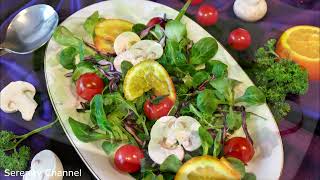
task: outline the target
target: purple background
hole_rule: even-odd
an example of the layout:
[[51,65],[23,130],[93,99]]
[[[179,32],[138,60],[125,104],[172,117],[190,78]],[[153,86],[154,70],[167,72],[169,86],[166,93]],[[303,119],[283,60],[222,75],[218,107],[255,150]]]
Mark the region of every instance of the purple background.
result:
[[[247,23],[236,18],[232,10],[233,0],[204,0],[204,2],[215,6],[219,12],[219,20],[217,25],[206,28],[209,32],[221,42],[229,51],[236,60],[243,66],[248,59],[252,59],[254,51],[269,38],[278,38],[285,29],[295,25],[309,25],[320,26],[320,0],[268,0],[268,13],[264,19],[256,23]],[[292,106],[293,111],[279,125],[281,132],[284,146],[285,160],[284,167],[281,179],[289,180],[294,179],[300,180],[303,179],[320,179],[320,156],[318,151],[320,148],[320,129],[317,125],[320,118],[320,81],[311,81],[308,93],[304,96],[291,98],[288,100]],[[48,123],[55,119],[55,115],[48,96],[44,77],[43,68],[44,47],[31,54],[25,55],[18,55],[10,54],[0,57],[0,90],[12,81],[22,80],[30,82],[36,87],[37,91],[36,99],[39,105],[35,114],[34,119],[30,122],[23,121],[19,113],[7,114],[0,111],[0,130],[4,129],[13,131],[20,134],[24,133]],[[66,170],[77,170],[81,168],[83,173],[82,177],[76,179],[94,179],[73,148],[70,144],[60,126],[56,125],[55,127],[29,139],[25,143],[31,146],[34,154],[44,149],[51,149],[59,156]],[[76,11],[86,6],[100,1],[88,0],[0,0],[0,42],[2,42],[4,37],[5,31],[12,18],[20,11],[25,8],[33,5],[43,3],[48,4],[55,8],[59,15],[61,21]],[[234,51],[227,46],[226,40],[230,31],[238,27],[243,27],[251,32],[253,43],[249,50],[239,53]],[[169,6],[175,9],[180,9],[185,2],[181,0],[157,0],[155,1]],[[193,18],[199,6],[192,6],[188,12],[188,16]],[[4,177],[0,170],[0,179],[22,179]]]

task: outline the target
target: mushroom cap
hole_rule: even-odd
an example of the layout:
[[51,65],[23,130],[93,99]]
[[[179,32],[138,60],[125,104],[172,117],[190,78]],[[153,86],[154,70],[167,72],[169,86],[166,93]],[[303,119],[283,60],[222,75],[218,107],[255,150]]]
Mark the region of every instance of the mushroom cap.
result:
[[154,162],[158,164],[162,164],[167,157],[173,154],[176,155],[179,160],[183,160],[184,156],[184,151],[180,144],[175,147],[176,148],[169,149],[163,148],[160,144],[160,143],[154,140],[150,140],[150,141],[148,145],[148,153],[150,157]]
[[134,54],[137,59],[141,59],[140,58],[144,59],[155,60],[160,58],[163,54],[163,47],[158,43],[152,40],[141,40],[134,44],[129,50],[130,51]]
[[267,4],[265,0],[236,0],[233,7],[234,12],[236,15],[236,16],[245,21],[252,22],[258,21],[264,17],[267,11]]
[[183,146],[185,150],[189,151],[193,151],[197,149],[201,146],[201,140],[198,131],[199,127],[201,126],[199,122],[195,119],[189,116],[182,116],[178,118],[175,123],[175,135],[179,143]]
[[18,110],[18,109],[14,101],[12,101],[12,97],[20,96],[20,95],[24,93],[25,94],[32,100],[35,95],[36,91],[35,87],[31,84],[27,82],[21,81],[17,81],[9,83],[5,88],[4,88],[1,90],[0,95],[0,107],[3,111],[8,113],[15,112]]
[[[23,176],[23,180],[34,180],[38,179],[55,180],[62,180],[64,176],[57,176],[58,174],[62,174],[63,168],[62,164],[60,160],[56,154],[50,150],[43,150],[36,154],[32,160],[31,165],[30,171],[29,171]],[[48,176],[51,171],[53,175],[54,176]],[[60,172],[62,173],[57,173]]]
[[127,61],[133,64],[134,65],[138,63],[139,63],[136,59],[133,53],[129,51],[126,51],[122,53],[117,56],[114,60],[114,66],[117,71],[122,72],[121,68],[121,64],[123,61]]
[[200,124],[197,120],[191,117],[187,116],[182,116],[178,118],[171,116],[164,116],[157,120],[153,126],[150,133],[151,139],[148,146],[148,152],[151,159],[156,163],[160,164],[169,156],[173,154],[177,156],[181,161],[184,156],[184,149],[188,151],[193,151],[197,149],[201,146],[201,140],[198,131]]
[[118,55],[128,50],[132,45],[141,40],[140,38],[136,33],[132,32],[124,32],[117,36],[114,42],[114,49],[117,55]]

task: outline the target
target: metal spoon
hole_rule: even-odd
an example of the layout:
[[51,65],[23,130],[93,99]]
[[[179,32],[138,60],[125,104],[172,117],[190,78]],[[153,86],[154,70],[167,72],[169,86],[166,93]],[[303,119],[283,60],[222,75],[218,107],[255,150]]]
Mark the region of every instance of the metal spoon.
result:
[[25,54],[30,53],[39,48],[47,42],[51,37],[54,31],[57,26],[59,19],[58,15],[54,9],[50,6],[43,4],[32,6],[23,10],[16,15],[8,27],[6,35],[4,42],[0,44],[0,56],[9,53]]

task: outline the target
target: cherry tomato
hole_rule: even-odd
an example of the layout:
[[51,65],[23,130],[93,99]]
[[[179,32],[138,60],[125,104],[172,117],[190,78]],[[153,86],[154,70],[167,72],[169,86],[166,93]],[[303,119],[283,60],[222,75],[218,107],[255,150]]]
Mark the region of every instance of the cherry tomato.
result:
[[169,97],[165,97],[158,103],[152,103],[151,100],[147,99],[144,105],[144,112],[148,119],[152,120],[156,120],[159,119],[159,118],[167,115],[174,104],[174,103]]
[[140,169],[141,165],[140,161],[144,158],[144,155],[142,151],[139,147],[132,145],[129,144],[122,146],[116,151],[114,159],[114,163],[116,167],[117,168],[121,171],[131,173],[138,171]]
[[247,138],[239,137],[234,137],[226,141],[226,142],[224,146],[224,155],[228,157],[232,157],[236,158],[240,160],[244,163],[246,164],[247,163],[251,160],[254,155],[254,149],[252,145],[248,139]]
[[250,46],[251,42],[251,37],[250,33],[246,30],[242,28],[238,28],[234,30],[230,33],[228,40],[228,43],[231,47],[235,49],[235,50],[242,51],[246,49]]
[[199,24],[203,26],[210,26],[216,24],[216,23],[218,19],[218,12],[216,8],[210,5],[201,5],[197,12],[196,19]]
[[82,75],[81,75],[79,79],[76,82],[76,90],[78,95],[82,98],[89,101],[97,94],[103,93],[102,92],[104,88],[104,83],[103,81],[97,74],[93,73],[87,73]]
[[[192,0],[191,5],[197,5],[203,2],[203,0]],[[189,0],[185,0],[187,1]]]
[[161,27],[165,28],[165,25],[166,23],[164,19],[160,17],[155,17],[151,19],[147,24],[148,27],[155,26],[153,25],[160,24]]

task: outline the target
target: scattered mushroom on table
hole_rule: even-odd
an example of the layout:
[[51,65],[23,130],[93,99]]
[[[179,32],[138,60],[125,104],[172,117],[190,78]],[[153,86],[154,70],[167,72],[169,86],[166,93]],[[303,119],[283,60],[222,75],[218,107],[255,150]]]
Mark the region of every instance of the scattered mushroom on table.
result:
[[234,12],[236,15],[236,16],[245,21],[252,22],[258,21],[264,17],[267,11],[267,4],[265,0],[236,0],[233,7]]
[[10,83],[4,88],[1,90],[0,95],[0,107],[4,112],[9,113],[20,111],[21,114],[23,119],[29,121],[32,119],[34,113],[37,106],[37,102],[33,99],[36,93],[36,91],[35,87],[31,84],[27,82],[21,81],[16,81]]

